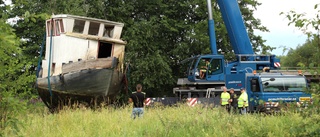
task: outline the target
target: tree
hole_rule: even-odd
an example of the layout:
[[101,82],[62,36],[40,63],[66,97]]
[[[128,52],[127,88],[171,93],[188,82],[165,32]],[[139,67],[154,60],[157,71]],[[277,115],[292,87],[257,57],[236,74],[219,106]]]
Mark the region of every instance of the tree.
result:
[[19,64],[22,51],[19,47],[20,41],[16,36],[14,32],[14,30],[10,25],[6,23],[7,19],[6,17],[8,17],[6,12],[1,11],[2,13],[2,17],[5,17],[0,19],[0,66],[1,64],[0,73],[0,88],[1,92],[12,91],[16,91],[15,88],[16,87],[14,82],[13,81],[18,79],[19,74],[18,76],[17,74],[21,73],[21,71],[23,67]]
[[[317,13],[314,18],[306,18],[305,13],[298,13],[294,11],[290,11],[286,13],[282,12],[281,11],[280,15],[285,15],[289,21],[288,25],[292,24],[308,36],[308,39],[305,44],[301,47],[299,47],[295,50],[290,50],[290,55],[289,53],[287,54],[291,57],[295,56],[296,57],[300,57],[295,61],[302,65],[306,66],[310,66],[314,67],[318,66],[319,68],[320,60],[320,54],[316,54],[320,51],[320,11],[319,9]],[[316,4],[315,6],[314,4],[314,9],[317,10],[320,4]],[[288,59],[288,62],[292,61],[290,60]]]
[[[114,7],[110,12],[113,16],[107,15],[107,18],[113,18],[130,16],[130,19],[124,20],[126,27],[123,37],[128,41],[126,56],[135,69],[131,70],[133,79],[130,80],[134,83],[139,83],[141,82],[146,85],[147,89],[154,91],[165,88],[166,93],[170,93],[172,90],[178,77],[184,77],[185,73],[186,67],[180,64],[181,61],[189,57],[202,54],[211,54],[209,43],[208,30],[207,20],[208,22],[207,5],[206,1],[198,0],[179,2],[171,0],[165,2],[160,0],[157,1],[145,1],[125,2],[120,5],[109,5],[104,7]],[[234,57],[225,26],[223,24],[222,18],[217,5],[214,1],[213,6],[213,14],[216,25],[217,45],[220,53],[225,53],[227,59],[232,60]],[[265,27],[261,26],[260,21],[253,18],[253,10],[249,10],[250,5],[254,7],[259,4],[255,1],[249,1],[242,2],[241,10],[247,10],[244,14],[245,19],[250,20],[246,25],[250,26],[249,32],[249,36],[252,36],[255,42],[253,42],[254,47],[261,48],[266,51],[272,48],[262,48],[267,46],[263,44],[262,38],[258,36],[256,38],[253,34],[253,28],[265,30]],[[157,60],[163,62],[159,64],[155,64],[148,62],[150,61]],[[131,9],[127,12],[119,11],[119,9]],[[157,76],[157,80],[147,76],[153,76]],[[132,13],[129,15],[126,13]],[[260,50],[254,50],[257,52]]]
[[[294,49],[290,49],[288,52],[287,56],[283,58],[284,62],[283,63],[284,66],[297,67],[303,67],[300,65],[306,66],[308,67],[309,65],[319,61],[319,57],[318,59],[317,56],[318,52],[314,52],[318,50],[317,47],[317,40],[307,40],[303,45],[299,45],[294,51]],[[316,66],[311,66],[314,67]]]
[[7,19],[10,7],[6,5],[2,6],[3,1],[0,2],[0,14],[2,18],[0,18],[0,77],[0,136],[2,136],[3,132],[6,128],[10,126],[13,131],[18,131],[17,125],[18,121],[15,116],[19,114],[18,111],[23,111],[25,103],[18,99],[19,95],[15,94],[21,89],[23,89],[22,84],[17,82],[20,82],[21,78],[24,73],[23,69],[23,65],[20,64],[22,59],[22,51],[20,47],[20,40],[16,36],[12,27],[7,23]]
[[[289,25],[293,24],[309,37],[306,43],[299,47],[295,50],[290,50],[286,58],[286,62],[289,64],[296,64],[312,74],[313,74],[316,79],[320,79],[319,76],[320,68],[319,70],[320,64],[320,53],[319,55],[320,47],[320,15],[319,17],[320,9],[317,13],[314,18],[306,18],[304,13],[296,13],[295,11],[291,11],[286,13],[282,12],[281,15],[285,15],[289,21]],[[318,117],[320,111],[319,107],[320,97],[320,81],[312,83],[307,91],[307,92],[312,93],[313,105],[311,105],[307,111],[301,113],[302,116],[310,118],[311,117],[310,121],[305,123],[298,127],[298,136],[318,136],[320,133],[317,128],[305,130],[304,126],[305,127],[310,127],[320,122],[320,117]],[[314,6],[314,9],[317,10],[320,3]],[[312,68],[317,67],[319,68]]]

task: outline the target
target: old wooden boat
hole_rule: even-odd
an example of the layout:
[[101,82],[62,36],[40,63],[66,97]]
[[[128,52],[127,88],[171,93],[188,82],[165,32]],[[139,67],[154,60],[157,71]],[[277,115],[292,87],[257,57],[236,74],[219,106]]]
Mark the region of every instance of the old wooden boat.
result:
[[46,21],[46,44],[45,57],[42,61],[37,82],[37,88],[39,95],[43,101],[49,108],[51,110],[57,109],[58,107],[76,102],[84,102],[88,104],[96,104],[109,102],[113,100],[120,91],[124,74],[124,54],[126,42],[120,39],[124,24],[122,23],[99,19],[86,17],[63,14],[59,15],[53,15],[52,18]]

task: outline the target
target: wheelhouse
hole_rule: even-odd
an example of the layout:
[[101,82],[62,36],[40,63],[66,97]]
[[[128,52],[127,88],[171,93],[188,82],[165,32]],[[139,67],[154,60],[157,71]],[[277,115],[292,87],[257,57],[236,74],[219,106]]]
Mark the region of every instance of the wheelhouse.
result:
[[[46,49],[45,58],[42,62],[42,77],[47,77],[49,73],[52,76],[64,73],[62,65],[69,63],[83,61],[101,60],[101,62],[106,62],[102,60],[107,60],[107,58],[116,58],[119,65],[117,67],[118,70],[123,70],[123,64],[126,41],[121,40],[121,35],[124,24],[122,23],[99,19],[72,15],[62,14],[59,15],[53,15],[52,18],[46,21]],[[98,68],[102,66],[98,64],[94,64],[93,67]],[[50,72],[48,72],[48,68],[50,68]]]

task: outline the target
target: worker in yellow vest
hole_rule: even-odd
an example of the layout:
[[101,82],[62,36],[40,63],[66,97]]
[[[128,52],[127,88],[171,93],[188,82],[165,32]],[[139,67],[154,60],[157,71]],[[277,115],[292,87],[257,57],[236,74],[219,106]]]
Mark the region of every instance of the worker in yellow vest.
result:
[[249,103],[248,100],[248,96],[244,88],[241,88],[241,94],[238,99],[238,107],[240,114],[246,114],[248,110]]
[[221,88],[224,90],[222,91],[224,92],[222,92],[220,97],[221,97],[220,103],[223,108],[224,106],[229,113],[230,111],[229,103],[230,95],[227,91],[227,88],[225,86]]

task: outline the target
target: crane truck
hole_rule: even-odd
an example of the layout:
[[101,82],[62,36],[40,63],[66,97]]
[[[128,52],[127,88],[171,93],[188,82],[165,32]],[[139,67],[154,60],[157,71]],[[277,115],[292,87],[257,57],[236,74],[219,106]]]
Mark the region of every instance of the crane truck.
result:
[[[186,78],[179,78],[177,84],[179,86],[173,89],[173,93],[180,99],[188,99],[195,98],[199,100],[202,98],[212,98],[217,105],[220,98],[220,95],[222,91],[221,87],[225,86],[229,89],[234,88],[236,93],[239,94],[241,88],[245,88],[250,99],[249,108],[252,111],[270,111],[279,110],[279,103],[284,102],[288,103],[291,102],[298,103],[311,101],[311,95],[303,92],[307,87],[307,79],[302,75],[284,75],[280,73],[272,73],[267,71],[279,69],[280,65],[280,60],[274,55],[258,55],[254,53],[242,16],[237,0],[217,0],[221,14],[229,36],[232,47],[236,57],[236,60],[231,62],[226,62],[224,56],[217,53],[214,23],[212,16],[211,0],[207,0],[209,20],[208,21],[209,30],[210,46],[212,53],[208,55],[199,55],[183,60],[182,63],[189,63]],[[200,67],[207,61],[209,64],[205,69]]]

